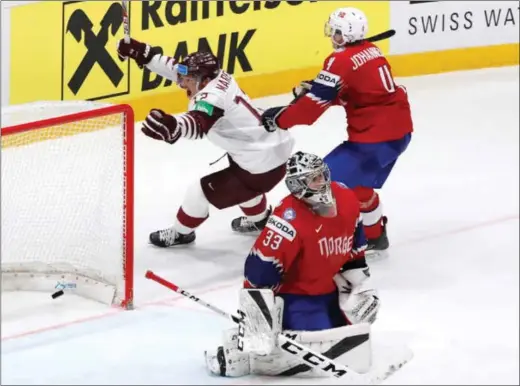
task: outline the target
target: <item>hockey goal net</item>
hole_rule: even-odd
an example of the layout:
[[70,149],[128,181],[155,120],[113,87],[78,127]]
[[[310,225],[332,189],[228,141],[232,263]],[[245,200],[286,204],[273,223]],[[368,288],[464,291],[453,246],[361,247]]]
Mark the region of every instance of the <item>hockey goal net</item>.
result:
[[133,158],[134,136],[133,111],[129,105],[109,105],[90,102],[40,102],[2,108],[1,151],[1,216],[2,238],[1,248],[2,290],[50,291],[54,292],[60,289],[106,303],[132,309],[133,291]]

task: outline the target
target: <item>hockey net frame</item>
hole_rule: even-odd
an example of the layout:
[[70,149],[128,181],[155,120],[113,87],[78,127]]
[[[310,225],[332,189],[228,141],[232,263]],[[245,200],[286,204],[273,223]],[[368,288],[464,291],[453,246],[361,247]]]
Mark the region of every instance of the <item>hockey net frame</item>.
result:
[[[124,282],[124,287],[116,301],[115,295],[111,295],[110,291],[102,290],[95,294],[89,293],[90,290],[96,292],[103,286],[93,285],[89,277],[85,274],[84,286],[79,287],[77,291],[70,291],[81,296],[126,309],[133,309],[134,291],[134,162],[134,113],[132,107],[126,104],[103,105],[86,102],[79,102],[78,106],[84,103],[83,108],[79,107],[80,111],[45,119],[35,120],[1,128],[0,136],[3,141],[10,136],[23,133],[100,118],[117,114],[122,116],[122,144],[124,160],[123,165],[123,175],[124,183],[123,204],[122,267],[122,275]],[[2,290],[11,290],[48,291],[47,286],[42,287],[40,282],[33,289],[30,285],[6,285],[5,276],[14,277],[15,281],[29,281],[42,274],[39,272],[35,273],[27,272],[5,272],[2,261]],[[53,272],[50,276],[54,277],[61,275],[63,279],[74,276],[83,276],[77,272]],[[50,102],[58,106],[65,102]],[[72,101],[68,106],[76,107]],[[4,151],[2,143],[2,152]]]

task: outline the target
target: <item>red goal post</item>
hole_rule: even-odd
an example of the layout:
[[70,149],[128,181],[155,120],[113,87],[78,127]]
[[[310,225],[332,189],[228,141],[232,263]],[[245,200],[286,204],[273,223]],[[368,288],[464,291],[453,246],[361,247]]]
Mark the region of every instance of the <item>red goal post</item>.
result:
[[2,108],[1,149],[2,153],[1,176],[2,243],[1,247],[2,291],[18,290],[55,292],[59,289],[99,301],[129,309],[133,307],[133,269],[134,163],[134,114],[130,105],[111,105],[80,101],[76,102],[39,102]]

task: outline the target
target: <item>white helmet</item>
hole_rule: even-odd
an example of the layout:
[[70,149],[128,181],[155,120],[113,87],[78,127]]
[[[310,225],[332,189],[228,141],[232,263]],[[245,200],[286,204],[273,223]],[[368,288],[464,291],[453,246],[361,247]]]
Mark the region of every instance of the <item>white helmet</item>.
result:
[[[344,44],[351,43],[364,39],[368,31],[368,22],[364,13],[358,9],[349,7],[347,8],[339,8],[330,15],[328,20],[325,25],[325,35],[331,38],[335,46],[343,46]],[[337,35],[341,35],[343,39],[342,42],[337,40]]]

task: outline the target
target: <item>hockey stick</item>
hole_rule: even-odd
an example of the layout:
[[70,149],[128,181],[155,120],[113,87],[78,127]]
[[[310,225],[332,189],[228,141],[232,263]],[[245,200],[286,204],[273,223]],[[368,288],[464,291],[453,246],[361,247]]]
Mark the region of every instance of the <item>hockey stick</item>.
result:
[[128,11],[129,5],[129,0],[122,0],[121,2],[123,13],[123,21],[124,35],[124,39],[125,43],[130,43],[130,34],[129,15]]
[[172,283],[163,278],[148,270],[145,275],[146,278],[154,281],[173,291],[186,297],[194,301],[226,318],[236,323],[239,323],[239,318],[224,311],[217,307],[216,307],[209,303],[204,302],[199,298],[193,295]]
[[[345,379],[355,384],[367,384],[372,383],[370,378],[356,372],[344,365],[340,364],[321,354],[304,346],[282,334],[278,334],[278,345],[281,349],[290,354],[297,357],[303,362],[312,368],[316,368],[332,376]],[[232,321],[240,325],[241,319],[234,315],[230,314],[215,306],[202,300],[163,278],[150,271],[146,271],[145,277],[156,282],[173,291],[182,295]]]
[[396,33],[396,31],[392,29],[390,30],[388,30],[376,35],[370,37],[366,39],[367,41],[371,42],[375,42],[393,37]]

